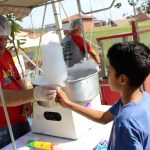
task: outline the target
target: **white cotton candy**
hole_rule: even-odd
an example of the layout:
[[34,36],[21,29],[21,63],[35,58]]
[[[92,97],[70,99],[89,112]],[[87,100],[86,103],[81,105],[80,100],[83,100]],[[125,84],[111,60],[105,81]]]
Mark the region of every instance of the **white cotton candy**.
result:
[[64,83],[67,78],[67,68],[65,64],[65,62],[63,56],[62,48],[60,44],[61,43],[55,42],[51,42],[42,47],[42,65],[43,75],[48,81],[50,85],[57,85],[64,86]]
[[96,62],[90,59],[91,60],[85,60],[80,63],[75,64],[73,67],[69,67],[68,70],[68,77],[67,82],[69,82],[79,79],[84,79],[84,78],[89,76],[91,75],[96,71],[98,72],[100,70],[98,64],[97,66]]
[[[57,34],[53,31],[49,31],[49,32],[43,35],[42,36],[42,45],[46,45],[50,42],[54,42],[59,43],[59,38],[58,34]],[[39,39],[38,42],[40,39],[39,37]]]
[[90,70],[90,69],[99,71],[100,70],[98,64],[97,66],[96,62],[90,59],[89,60],[85,60],[80,63],[75,64],[73,67],[68,68],[68,71],[71,72],[75,72],[75,71],[79,72],[81,70]]

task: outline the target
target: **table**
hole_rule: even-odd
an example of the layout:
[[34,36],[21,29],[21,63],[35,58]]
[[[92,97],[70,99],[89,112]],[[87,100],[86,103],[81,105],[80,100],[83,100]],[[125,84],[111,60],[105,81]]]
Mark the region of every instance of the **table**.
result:
[[[33,150],[30,148],[25,146],[28,140],[38,140],[52,142],[60,143],[61,146],[63,150],[91,150],[101,141],[102,144],[104,140],[108,141],[109,139],[110,132],[111,130],[112,122],[106,125],[102,125],[98,123],[94,123],[93,121],[93,125],[92,128],[89,129],[86,133],[82,135],[79,139],[75,140],[68,139],[56,137],[48,135],[39,134],[30,132],[20,138],[15,141],[16,143],[17,150]],[[13,150],[13,148],[12,144],[9,144],[9,145],[3,148],[2,150]]]

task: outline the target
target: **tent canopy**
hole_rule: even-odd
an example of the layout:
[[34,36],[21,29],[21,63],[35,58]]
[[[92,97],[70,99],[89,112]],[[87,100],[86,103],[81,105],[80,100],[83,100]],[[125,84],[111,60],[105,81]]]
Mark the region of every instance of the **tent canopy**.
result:
[[29,14],[33,8],[45,5],[46,3],[49,4],[53,3],[54,2],[63,1],[61,0],[0,0],[0,14],[4,15],[7,14],[13,13],[16,17],[21,18],[25,17],[25,16],[29,15]]

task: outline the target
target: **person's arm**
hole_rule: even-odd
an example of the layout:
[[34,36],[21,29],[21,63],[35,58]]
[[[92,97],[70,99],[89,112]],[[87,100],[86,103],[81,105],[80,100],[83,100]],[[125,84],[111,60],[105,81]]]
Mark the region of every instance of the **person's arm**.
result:
[[87,49],[90,56],[94,59],[97,64],[100,64],[100,57],[99,56],[95,51],[86,40]]
[[100,64],[100,58],[97,53],[93,50],[89,52],[90,56],[94,59],[97,64]]
[[[22,105],[22,115],[27,117],[31,116],[31,115],[33,112],[33,107],[32,102],[28,102]],[[20,89],[27,89],[27,86],[25,85],[25,81],[24,81],[21,79],[17,80],[16,79],[17,84],[22,88]]]
[[[28,102],[22,105],[22,115],[27,117],[31,116],[31,115],[33,112],[33,107],[32,102]],[[15,81],[17,82],[17,83],[21,88],[22,89],[27,89],[27,86],[25,85],[25,81],[20,79]]]
[[[3,90],[5,101],[7,106],[11,107],[21,105],[27,103],[28,103],[35,100],[39,101],[43,101],[50,100],[54,99],[56,95],[56,88],[52,87],[41,86],[37,86],[33,89],[29,89],[17,90]],[[1,97],[0,98],[0,106],[2,106]]]
[[108,123],[113,120],[113,115],[108,111],[105,112],[91,109],[85,107],[75,103],[70,100],[69,99],[65,93],[61,90],[58,90],[58,97],[59,97],[58,101],[62,106],[70,109],[90,119],[94,121],[99,123],[104,124]]
[[[24,89],[22,90],[3,90],[4,94],[4,98],[5,98],[6,105],[11,107],[21,105],[32,101],[33,99],[34,101],[33,93],[33,89]],[[0,106],[2,105],[1,98],[0,100]]]
[[15,81],[18,83],[16,84],[20,84],[19,85],[22,89],[26,89],[27,88],[25,84],[25,81],[24,81],[20,79]]

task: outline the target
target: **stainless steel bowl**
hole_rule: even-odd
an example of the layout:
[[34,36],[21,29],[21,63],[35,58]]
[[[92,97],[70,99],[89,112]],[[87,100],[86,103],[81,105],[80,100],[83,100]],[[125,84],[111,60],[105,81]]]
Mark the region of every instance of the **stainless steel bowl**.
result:
[[51,106],[49,102],[50,101],[37,101],[37,104],[43,107],[50,107]]
[[67,81],[66,82],[66,87],[65,85],[64,90],[69,98],[73,101],[76,102],[81,102],[79,103],[90,101],[99,94],[99,84],[98,71],[96,70],[89,69],[85,69],[83,70],[79,70],[74,72],[74,71],[68,73],[69,77]]
[[[66,82],[66,86],[63,88],[69,98],[73,101],[79,103],[84,103],[90,101],[94,98],[99,94],[99,83],[98,72],[97,70],[87,69],[81,69],[83,70],[78,70],[72,71],[74,70],[68,71],[68,76],[69,76],[67,81]],[[38,105],[45,107],[52,107],[58,105],[58,103],[55,103],[55,100],[50,100],[52,101],[38,101]],[[33,86],[40,85],[45,85],[47,82],[45,78],[41,77],[42,78],[37,78],[32,81],[32,83],[35,85]]]
[[37,101],[37,104],[43,107],[52,107],[60,105],[58,104],[60,103],[56,103],[55,100],[52,100],[48,101]]

